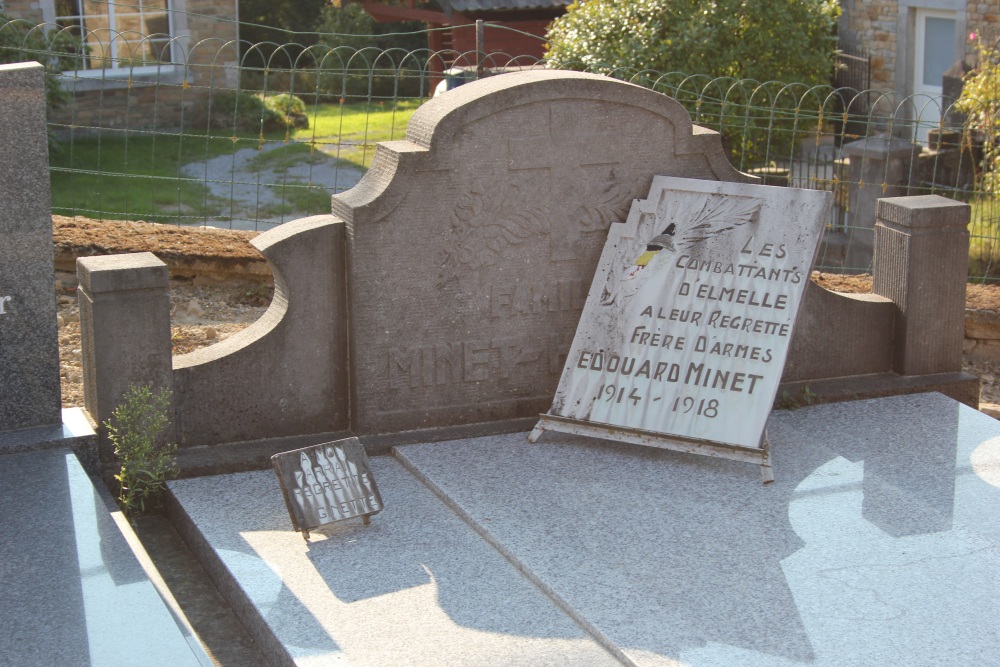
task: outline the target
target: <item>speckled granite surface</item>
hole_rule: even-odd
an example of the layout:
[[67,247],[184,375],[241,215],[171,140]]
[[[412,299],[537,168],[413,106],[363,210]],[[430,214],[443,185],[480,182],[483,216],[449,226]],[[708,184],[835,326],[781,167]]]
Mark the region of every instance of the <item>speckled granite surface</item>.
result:
[[[272,472],[173,482],[174,493],[245,589],[251,590],[271,627],[287,627],[287,645],[300,664],[574,664],[614,656],[625,664],[709,666],[997,665],[1000,622],[1000,423],[938,394],[925,394],[820,406],[773,414],[770,424],[776,483],[762,486],[757,466],[551,434],[532,446],[519,434],[399,447],[396,455],[414,477],[391,459],[372,460],[387,509],[367,529],[358,524],[326,529],[324,539],[308,546],[291,530]],[[449,509],[417,484],[418,478],[448,501]]]
[[170,482],[171,491],[209,544],[213,554],[236,580],[284,651],[262,645],[266,657],[276,664],[377,666],[394,665],[564,665],[568,667],[619,663],[397,462],[385,457],[370,460],[386,508],[365,527],[359,518],[312,531],[309,544],[293,530],[273,471],[259,471]]

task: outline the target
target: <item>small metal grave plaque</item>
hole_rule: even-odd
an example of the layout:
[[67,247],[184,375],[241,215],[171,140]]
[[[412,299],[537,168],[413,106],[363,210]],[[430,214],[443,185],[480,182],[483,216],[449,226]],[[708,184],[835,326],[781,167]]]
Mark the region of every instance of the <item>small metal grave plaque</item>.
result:
[[626,224],[612,225],[552,406],[529,437],[533,443],[546,429],[760,463],[765,482],[772,480],[765,426],[777,391],[796,318],[830,204],[829,192],[663,177],[655,177],[647,199],[634,202]]
[[377,513],[383,509],[382,501],[370,469],[366,452],[356,437],[277,454],[271,458],[295,531],[303,531],[303,536],[308,539],[310,530],[323,525],[360,516],[367,526],[370,515]]

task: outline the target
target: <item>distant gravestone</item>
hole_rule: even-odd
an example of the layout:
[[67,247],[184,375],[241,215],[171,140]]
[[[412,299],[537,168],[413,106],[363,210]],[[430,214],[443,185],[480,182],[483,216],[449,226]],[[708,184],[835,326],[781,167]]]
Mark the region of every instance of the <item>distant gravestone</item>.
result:
[[354,189],[334,197],[333,213],[348,222],[348,271],[352,428],[360,434],[389,433],[419,428],[485,422],[537,415],[550,403],[609,228],[624,221],[633,199],[645,195],[655,173],[725,181],[748,181],[726,161],[717,133],[694,126],[679,103],[653,91],[602,76],[570,72],[533,72],[502,75],[471,83],[429,101],[413,115],[405,140],[379,144],[372,168]]
[[612,227],[551,408],[530,436],[534,442],[544,430],[573,432],[652,446],[761,462],[768,482],[770,464],[763,436],[767,419],[779,385],[795,322],[832,198],[829,192],[657,177],[646,200],[635,202],[626,224]]
[[37,63],[0,65],[0,431],[62,424],[56,302],[54,288],[54,272],[43,67]]
[[361,516],[365,524],[369,524],[369,516],[383,510],[382,500],[372,475],[364,448],[356,437],[322,444],[274,455],[272,461],[294,528],[308,538],[310,530],[323,525]]

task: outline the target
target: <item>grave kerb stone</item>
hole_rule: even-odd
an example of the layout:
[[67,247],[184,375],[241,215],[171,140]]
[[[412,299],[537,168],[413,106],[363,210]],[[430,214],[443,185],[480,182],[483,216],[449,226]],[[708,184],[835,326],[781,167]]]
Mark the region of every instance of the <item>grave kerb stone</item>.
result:
[[875,229],[877,270],[873,277],[873,293],[893,299],[896,305],[893,370],[902,375],[936,374],[961,371],[967,265],[969,234],[967,227],[970,215],[970,205],[935,195],[882,199],[878,201],[878,222]]

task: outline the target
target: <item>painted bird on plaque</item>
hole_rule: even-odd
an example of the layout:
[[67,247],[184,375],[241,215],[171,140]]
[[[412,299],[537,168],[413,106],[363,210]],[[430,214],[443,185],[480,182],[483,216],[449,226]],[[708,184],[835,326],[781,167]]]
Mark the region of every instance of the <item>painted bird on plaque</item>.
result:
[[370,522],[369,517],[383,509],[381,497],[370,469],[366,452],[358,439],[354,437],[273,455],[272,462],[295,531],[303,531],[304,538],[308,540],[310,530],[323,525],[360,516],[366,525]]
[[793,329],[831,202],[830,192],[656,176],[647,199],[634,201],[626,223],[612,225],[550,412],[542,416],[529,438],[534,443],[544,430],[564,431],[651,446],[761,463],[765,482],[773,480],[765,426],[778,388]]

